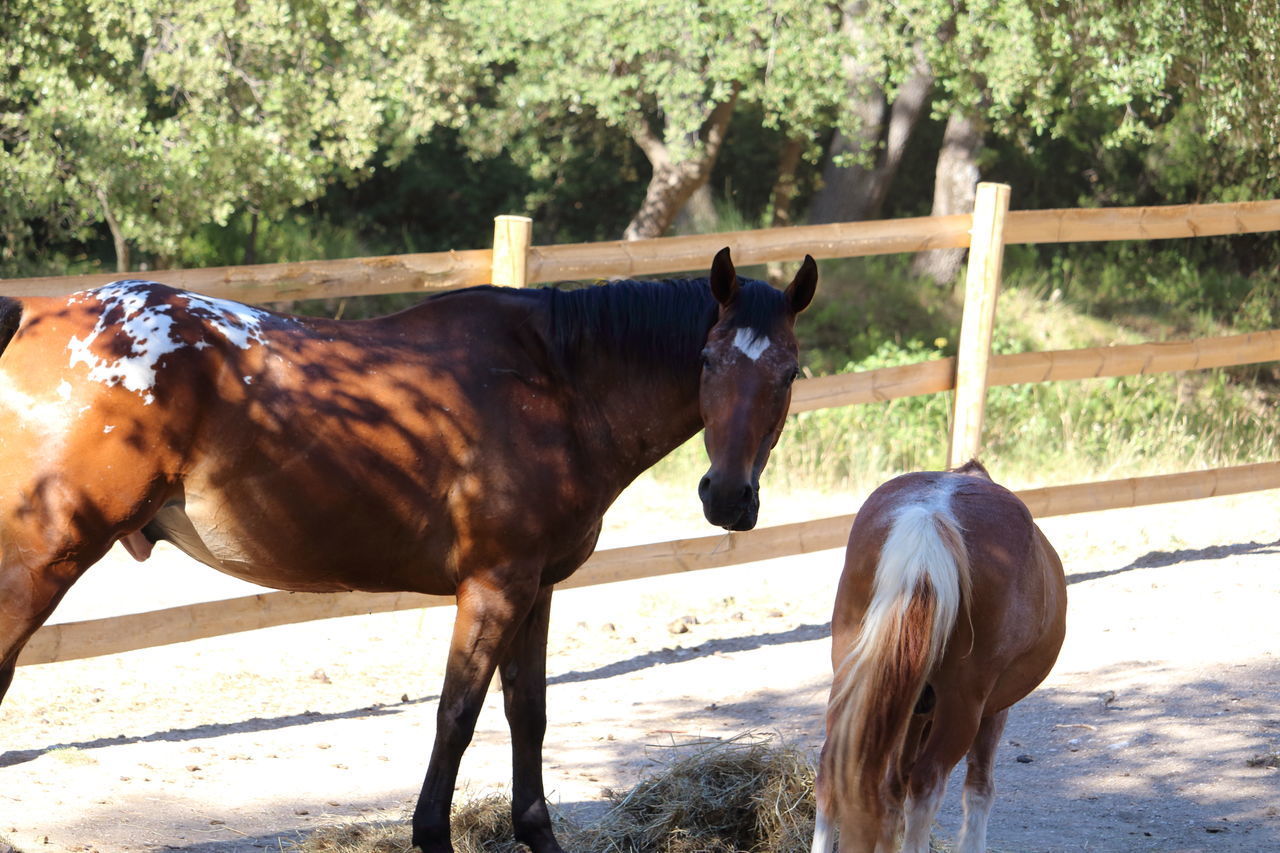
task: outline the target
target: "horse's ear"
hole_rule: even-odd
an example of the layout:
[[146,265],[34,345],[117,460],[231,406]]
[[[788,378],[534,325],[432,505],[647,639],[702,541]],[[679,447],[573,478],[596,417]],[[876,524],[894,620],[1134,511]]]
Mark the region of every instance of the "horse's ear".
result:
[[710,289],[718,302],[723,306],[728,306],[736,297],[740,287],[735,268],[731,259],[729,247],[725,247],[718,252],[713,260],[709,280]]
[[973,458],[957,468],[952,469],[952,473],[964,474],[982,478],[992,482],[992,478],[983,464],[978,459]]
[[804,310],[810,303],[814,295],[817,282],[817,269],[815,260],[807,253],[799,270],[785,293],[788,303],[793,314],[797,314]]

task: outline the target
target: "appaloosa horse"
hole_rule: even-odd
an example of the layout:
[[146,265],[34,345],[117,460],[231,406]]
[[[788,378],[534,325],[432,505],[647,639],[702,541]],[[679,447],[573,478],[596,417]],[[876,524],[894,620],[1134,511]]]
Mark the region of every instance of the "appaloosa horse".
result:
[[225,573],[280,589],[306,591],[406,591],[457,595],[457,612],[431,760],[413,819],[413,842],[429,852],[450,849],[449,810],[459,764],[495,668],[500,673],[513,745],[513,817],[516,836],[538,853],[556,853],[541,778],[548,615],[553,586],[581,566],[594,549],[605,510],[632,479],[704,427],[711,467],[698,486],[707,520],[730,530],[749,530],[757,521],[759,476],[782,427],[798,365],[793,322],[813,296],[817,274],[809,257],[785,292],[738,278],[726,248],[715,257],[708,280],[621,282],[573,291],[479,288],[443,293],[392,317],[344,322],[288,316],[140,281],[121,281],[64,298],[0,299],[0,696],[12,679],[18,653],[72,584],[119,539],[141,560],[160,539]]
[[932,825],[950,770],[968,753],[964,798],[965,818],[957,853],[985,853],[986,824],[994,797],[993,761],[1010,706],[1030,693],[1052,669],[1064,637],[1066,592],[1061,560],[1015,494],[992,482],[985,469],[975,461],[953,471],[904,474],[880,486],[857,513],[849,540],[832,621],[834,681],[827,712],[827,734],[817,779],[818,818],[812,853],[830,853],[835,825],[840,828],[840,853],[888,853],[902,831],[903,851],[927,853]]

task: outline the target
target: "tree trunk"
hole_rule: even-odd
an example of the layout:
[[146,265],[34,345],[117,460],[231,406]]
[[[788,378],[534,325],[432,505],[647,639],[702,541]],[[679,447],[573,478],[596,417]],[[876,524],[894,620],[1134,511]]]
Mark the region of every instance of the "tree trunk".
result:
[[253,265],[257,263],[256,249],[259,221],[259,214],[255,211],[250,213],[250,226],[249,231],[246,237],[243,260],[244,265]]
[[[771,200],[771,213],[769,227],[786,227],[792,224],[792,203],[796,190],[796,174],[804,148],[804,140],[793,137],[787,139],[779,155],[776,177]],[[785,283],[786,274],[783,264],[775,261],[767,264],[767,279],[776,286]]]
[[675,218],[675,228],[682,233],[707,233],[715,228],[718,218],[709,182],[703,182],[690,196]]
[[[972,213],[979,175],[977,157],[983,143],[983,126],[978,118],[953,111],[948,120],[936,166],[932,216]],[[967,249],[939,249],[918,254],[912,264],[913,274],[930,277],[939,284],[949,284],[955,282]]]
[[95,191],[102,207],[104,218],[112,236],[116,258],[116,272],[121,273],[129,271],[131,265],[130,248],[127,238],[123,234],[111,209],[108,198],[104,190],[99,187]]
[[[921,50],[917,47],[915,64],[910,75],[900,88],[891,107],[887,107],[883,86],[871,70],[857,63],[851,50],[844,63],[852,113],[858,129],[850,134],[837,131],[831,142],[822,174],[822,185],[810,206],[809,221],[815,224],[870,219],[878,215],[903,158],[907,144],[927,105],[934,78]],[[863,4],[858,3],[845,10],[841,29],[855,42],[863,37],[859,22]],[[842,156],[857,158],[857,162],[842,167],[835,161]]]
[[704,123],[695,147],[697,154],[679,162],[672,162],[667,142],[655,135],[646,121],[640,121],[633,130],[633,138],[648,158],[653,170],[644,200],[624,232],[623,240],[632,240],[659,237],[666,231],[692,194],[708,181],[723,142],[738,94],[736,87],[729,99],[715,106]]
[[779,156],[775,183],[772,191],[771,204],[771,218],[770,227],[784,227],[792,224],[792,213],[791,206],[796,190],[796,174],[804,148],[804,140],[792,137],[785,142]]

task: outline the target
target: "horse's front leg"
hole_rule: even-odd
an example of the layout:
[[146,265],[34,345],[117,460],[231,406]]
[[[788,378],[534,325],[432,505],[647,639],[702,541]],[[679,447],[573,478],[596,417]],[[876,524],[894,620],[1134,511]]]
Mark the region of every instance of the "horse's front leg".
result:
[[444,853],[452,850],[449,823],[451,803],[461,757],[473,735],[475,724],[498,661],[524,622],[538,593],[538,571],[534,568],[507,566],[503,570],[472,574],[458,584],[457,611],[442,692],[438,707],[436,735],[427,774],[412,820],[412,843],[427,853]]
[[51,522],[47,535],[26,535],[14,525],[5,526],[0,522],[0,701],[11,685],[19,655],[33,635],[47,620],[62,597],[83,572],[103,555],[111,543],[103,537],[94,543],[78,543],[60,534],[62,529]]
[[564,853],[553,834],[545,799],[542,775],[542,749],[546,726],[546,656],[552,586],[543,588],[500,665],[506,712],[512,739],[513,773],[512,817],[515,837],[536,853]]

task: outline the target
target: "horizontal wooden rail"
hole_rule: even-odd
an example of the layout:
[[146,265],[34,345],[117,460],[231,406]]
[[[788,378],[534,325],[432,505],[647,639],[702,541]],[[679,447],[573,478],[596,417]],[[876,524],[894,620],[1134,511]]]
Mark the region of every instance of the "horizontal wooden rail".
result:
[[639,240],[532,247],[530,251],[529,282],[544,282],[590,278],[627,278],[673,272],[706,270],[714,254],[726,245],[732,248],[735,263],[741,266],[802,259],[805,254],[822,259],[924,251],[929,249],[968,247],[971,215],[909,218],[729,232]]
[[[730,245],[739,266],[800,259],[807,253],[822,259],[969,247],[972,216],[960,214],[658,238],[654,239],[530,247],[527,262],[528,283],[647,275],[707,269],[716,251]],[[491,279],[492,249],[198,269],[0,280],[0,296],[64,295],[124,277],[146,277],[218,297],[254,302],[440,290],[485,283]],[[1035,243],[1167,239],[1280,230],[1280,201],[1146,207],[1012,211],[1005,222],[1005,243]]]
[[492,250],[487,249],[316,261],[122,273],[100,273],[84,275],[0,280],[0,295],[19,297],[65,295],[121,279],[153,279],[169,285],[217,297],[252,303],[319,298],[446,290],[487,283],[491,280]]
[[[320,619],[454,604],[453,597],[397,593],[340,593],[326,594],[273,592],[241,598],[190,605],[116,617],[44,626],[37,632],[17,660],[20,666],[80,659],[227,634]],[[843,547],[854,517],[850,514],[760,529],[600,551],[559,588],[571,588],[722,567]],[[1212,497],[1280,487],[1280,461],[1211,470],[1031,489],[1018,492],[1037,518]]]
[[1009,244],[1171,239],[1228,235],[1280,230],[1280,200],[1248,202],[1132,207],[1029,210],[1010,212],[1005,227],[1005,242]]
[[865,403],[882,402],[898,398],[951,390],[955,384],[955,358],[949,357],[900,366],[800,380],[794,385],[790,410],[793,413]]
[[1232,366],[1270,361],[1280,359],[1280,330],[1259,332],[1175,342],[1162,342],[1069,350],[1032,352],[992,357],[989,383],[1004,385],[1023,383],[1137,375]]
[[1033,516],[1040,518],[1199,499],[1271,489],[1280,488],[1280,462],[1265,462],[1216,469],[1079,484],[1045,487],[1020,491],[1018,495],[1027,505]]
[[[1280,360],[1280,329],[1180,342],[1147,343],[1069,350],[1041,351],[991,357],[988,378],[989,386],[1149,374],[1240,365]],[[951,390],[954,386],[955,359],[950,357],[901,366],[801,380],[794,386],[791,413],[863,403],[881,402],[897,398]]]
[[277,626],[365,613],[376,613],[454,604],[453,596],[431,596],[412,593],[305,593],[269,592],[256,595],[83,621],[46,625],[37,631],[19,657],[18,666],[92,657]]

